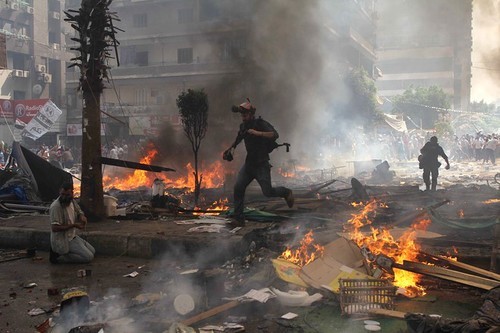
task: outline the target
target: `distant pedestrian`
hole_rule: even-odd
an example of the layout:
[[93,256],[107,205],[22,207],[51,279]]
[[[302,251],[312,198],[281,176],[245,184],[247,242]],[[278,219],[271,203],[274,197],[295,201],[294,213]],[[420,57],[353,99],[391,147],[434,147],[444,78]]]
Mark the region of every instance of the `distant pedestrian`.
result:
[[495,136],[492,136],[487,138],[485,143],[484,146],[484,158],[483,163],[491,161],[492,165],[495,165],[495,152],[498,145],[498,141]]
[[71,169],[73,166],[74,162],[74,158],[71,151],[69,147],[66,147],[63,152],[61,157],[62,163],[64,168],[69,169]]
[[[423,169],[423,179],[426,186],[426,190],[436,191],[437,183],[437,179],[439,174],[438,170],[441,164],[438,160],[439,155],[444,159],[447,165],[446,165],[445,169],[449,170],[450,166],[448,158],[443,149],[438,143],[438,138],[434,135],[420,150],[421,154],[419,157],[419,165],[420,169]],[[431,179],[432,181],[432,188],[431,185]]]
[[94,247],[76,234],[76,229],[84,229],[87,222],[85,215],[73,197],[73,184],[68,182],[63,184],[60,189],[60,195],[51,205],[49,211],[51,227],[50,244],[50,263],[87,263],[93,260],[95,252]]

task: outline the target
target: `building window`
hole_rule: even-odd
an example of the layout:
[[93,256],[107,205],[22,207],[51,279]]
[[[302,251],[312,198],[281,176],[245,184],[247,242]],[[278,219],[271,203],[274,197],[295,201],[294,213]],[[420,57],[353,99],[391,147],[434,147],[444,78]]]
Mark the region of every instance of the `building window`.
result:
[[143,13],[145,14],[137,14],[133,16],[133,27],[138,28],[148,27],[147,26],[147,14]]
[[121,65],[131,65],[135,63],[136,51],[135,46],[125,46],[119,48]]
[[230,62],[238,60],[244,58],[246,53],[246,47],[244,39],[231,39],[229,40],[224,40],[223,51],[221,55],[222,59],[221,58],[222,62]]
[[180,24],[189,23],[193,22],[194,15],[193,14],[193,9],[191,8],[187,8],[189,9],[182,9],[178,10],[178,23]]
[[148,64],[148,52],[146,51],[142,51],[144,52],[137,52],[136,55],[135,64],[139,66],[147,66]]
[[220,15],[220,11],[219,6],[216,0],[200,0],[200,21],[207,21],[215,19],[219,17]]
[[13,96],[14,100],[24,100],[26,97],[26,92],[24,91],[14,90],[13,92]]
[[147,105],[148,100],[147,99],[148,93],[146,88],[144,88],[136,90],[136,105]]
[[193,49],[191,48],[182,48],[177,50],[178,56],[178,63],[192,63],[193,61]]

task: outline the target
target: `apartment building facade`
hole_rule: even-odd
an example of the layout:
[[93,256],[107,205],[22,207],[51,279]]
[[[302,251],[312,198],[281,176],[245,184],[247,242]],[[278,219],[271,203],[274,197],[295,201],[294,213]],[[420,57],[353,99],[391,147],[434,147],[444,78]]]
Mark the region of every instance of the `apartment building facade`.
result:
[[459,1],[449,0],[421,0],[417,1],[401,0],[377,0],[377,11],[379,17],[377,31],[377,66],[383,75],[377,79],[377,86],[379,94],[388,98],[392,96],[402,94],[409,86],[419,87],[438,86],[453,97],[452,104],[455,109],[467,110],[470,100],[471,75],[472,25],[472,0]]
[[[64,28],[63,17],[64,1],[56,0],[5,0],[0,5],[0,33],[5,40],[5,60],[0,71],[0,98],[6,100],[25,100],[50,99],[60,108],[64,111],[66,102],[65,95],[65,71],[67,62],[71,54],[65,50],[63,36]],[[60,119],[40,140],[49,144],[55,144],[60,136],[65,134],[65,113]],[[21,140],[20,133],[13,125],[13,121],[8,119],[2,119],[2,131],[2,140],[8,143],[13,139],[11,134],[14,134],[16,140]],[[36,143],[29,141],[27,145]]]
[[[258,89],[259,81],[255,76],[262,66],[252,55],[255,38],[252,32],[260,23],[256,16],[258,1],[247,0],[113,0],[112,7],[121,21],[115,24],[126,31],[117,35],[119,46],[116,60],[111,63],[110,78],[101,100],[104,112],[102,116],[104,132],[112,138],[126,138],[130,136],[155,136],[163,124],[168,123],[175,128],[180,128],[176,99],[181,92],[189,88],[203,88],[210,97],[210,125],[224,128],[230,115],[228,103],[238,101],[250,91]],[[363,66],[371,74],[375,60],[374,43],[374,24],[373,19],[374,1],[343,0],[336,2],[336,16],[318,24],[328,38],[323,42],[330,43],[345,67]],[[81,103],[76,92],[80,73],[75,70],[66,73],[69,106],[68,126],[77,126],[81,121]],[[67,0],[66,8],[78,9],[80,0]],[[316,2],[329,4],[323,1]]]

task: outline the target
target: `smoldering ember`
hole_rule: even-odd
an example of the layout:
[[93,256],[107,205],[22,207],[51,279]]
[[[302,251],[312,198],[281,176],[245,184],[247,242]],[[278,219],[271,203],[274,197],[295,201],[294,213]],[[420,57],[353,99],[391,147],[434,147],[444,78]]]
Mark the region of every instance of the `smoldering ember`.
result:
[[500,152],[500,119],[497,40],[499,0],[466,0],[401,1],[395,0],[298,1],[216,0],[180,1],[137,0],[25,1],[10,0],[1,5],[0,64],[0,272],[1,289],[0,332],[84,333],[180,332],[500,332],[500,171],[496,160]]

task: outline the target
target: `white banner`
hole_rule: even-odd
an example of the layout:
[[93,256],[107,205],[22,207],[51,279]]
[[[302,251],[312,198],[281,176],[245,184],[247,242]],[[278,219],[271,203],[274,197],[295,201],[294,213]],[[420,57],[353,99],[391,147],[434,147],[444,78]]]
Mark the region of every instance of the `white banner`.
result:
[[30,139],[36,140],[45,134],[52,126],[58,119],[62,115],[62,111],[49,99],[42,107],[36,115],[25,127],[22,132],[22,136],[32,138]]

